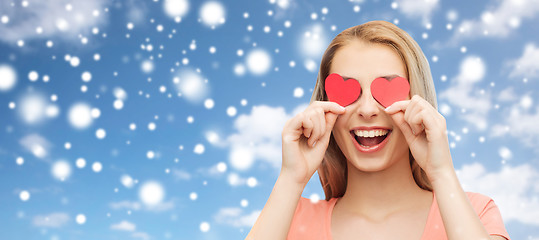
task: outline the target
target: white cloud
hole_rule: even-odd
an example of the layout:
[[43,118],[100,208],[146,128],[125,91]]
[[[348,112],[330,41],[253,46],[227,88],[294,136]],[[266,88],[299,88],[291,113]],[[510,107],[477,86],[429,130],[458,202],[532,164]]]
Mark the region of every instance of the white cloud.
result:
[[503,122],[492,127],[491,136],[496,137],[505,138],[509,135],[521,142],[525,146],[532,148],[537,151],[539,151],[539,124],[539,106],[534,109],[526,108],[520,104],[516,103],[501,114],[503,119]]
[[530,79],[539,77],[539,48],[532,43],[528,43],[525,47],[522,55],[519,59],[513,60],[508,62],[508,65],[514,67],[508,76],[512,78],[521,77]]
[[285,122],[289,119],[293,117],[296,113],[305,109],[307,105],[302,105],[295,109],[292,114],[287,114],[283,107],[272,107],[264,105],[253,106],[250,114],[243,114],[238,116],[233,124],[237,132],[231,135],[227,139],[227,144],[230,148],[230,153],[229,158],[231,166],[239,170],[245,170],[250,168],[256,160],[266,161],[276,168],[280,168],[281,160],[281,135]]
[[167,202],[162,202],[158,204],[154,205],[146,206],[146,208],[144,208],[148,211],[155,212],[163,212],[168,211],[174,209],[175,205],[173,201],[165,201]]
[[127,231],[131,232],[136,230],[136,226],[135,224],[125,220],[122,221],[118,223],[110,225],[110,229],[115,230],[123,231]]
[[537,197],[539,194],[539,172],[533,167],[528,164],[513,166],[505,165],[497,172],[487,172],[484,166],[479,163],[474,163],[469,165],[465,165],[459,170],[457,170],[457,174],[462,185],[465,191],[477,192],[488,196],[492,198],[498,206],[505,222],[512,221],[518,221],[522,223],[539,226],[539,202]]
[[214,220],[218,223],[229,225],[235,227],[252,227],[256,221],[261,212],[260,210],[255,210],[248,214],[243,212],[243,209],[235,207],[233,208],[223,208],[219,209],[218,213],[214,215]]
[[38,134],[30,134],[20,139],[19,144],[38,158],[43,158],[47,156],[49,152],[52,145],[49,141],[40,135]]
[[124,209],[131,210],[135,211],[142,210],[153,212],[160,212],[167,211],[173,209],[174,209],[175,205],[173,201],[174,200],[171,200],[167,202],[161,202],[154,205],[144,205],[140,202],[136,201],[131,201],[125,200],[123,201],[117,202],[113,202],[109,203],[109,207],[114,210],[122,210]]
[[513,87],[509,87],[504,89],[498,94],[497,100],[501,102],[510,102],[516,100],[517,96]]
[[130,235],[134,238],[136,238],[144,240],[150,240],[151,238],[151,237],[148,233],[144,232],[134,232],[134,233]]
[[188,172],[184,170],[180,169],[172,169],[172,173],[175,179],[179,181],[180,180],[190,180],[191,178],[191,174]]
[[522,20],[527,19],[533,19],[539,10],[539,4],[534,0],[503,0],[501,1],[494,1],[497,5],[487,7],[487,9],[483,11],[478,19],[463,20],[456,30],[454,35],[451,40],[452,43],[456,43],[461,39],[485,36],[485,30],[488,36],[498,37],[502,38],[511,36],[512,32],[521,25]]
[[408,17],[415,18],[422,18],[422,21],[425,23],[429,21],[433,12],[438,8],[439,4],[439,0],[398,0],[397,2],[399,7],[397,8]]
[[[29,1],[28,7],[23,7],[19,4],[11,5],[11,1],[1,1],[0,6],[1,12],[10,18],[9,24],[0,24],[0,41],[13,43],[18,40],[34,39],[39,38],[47,38],[55,36],[78,41],[77,35],[80,34],[90,35],[91,28],[100,25],[106,21],[107,15],[102,11],[110,1],[106,0],[80,1],[62,0],[50,0],[46,1]],[[41,27],[41,33],[37,34],[37,27]],[[68,5],[72,7],[68,11]]]
[[227,164],[223,162],[220,162],[208,168],[201,168],[197,169],[197,173],[201,174],[203,176],[208,177],[217,178],[221,176],[227,171],[228,167],[228,165]]
[[298,43],[297,43],[302,54],[306,59],[319,59],[323,54],[329,42],[327,34],[324,29],[323,25],[319,24],[312,24],[304,29],[302,32],[302,36],[298,39]]
[[70,220],[69,216],[67,213],[59,212],[54,212],[56,213],[51,213],[47,215],[38,215],[34,217],[32,222],[34,226],[38,227],[42,227],[59,228],[63,226],[69,222]]
[[119,210],[123,209],[134,210],[140,210],[142,206],[143,205],[139,202],[129,201],[125,200],[127,201],[113,202],[112,202],[108,205],[114,210]]
[[273,16],[275,20],[281,20],[289,18],[298,10],[300,6],[297,2],[297,0],[270,0],[269,3],[271,4],[275,4],[274,12]]
[[465,113],[458,116],[473,125],[475,125],[480,130],[484,130],[488,127],[487,116],[492,105],[491,101],[491,97],[489,93],[475,90],[475,84],[482,80],[486,71],[486,66],[481,58],[474,56],[468,56],[461,62],[459,74],[452,80],[452,85],[440,93],[439,98],[447,101],[452,105],[457,107],[460,109],[465,109]]
[[125,0],[125,5],[127,12],[127,17],[128,21],[131,21],[137,23],[143,23],[144,20],[147,14],[149,8],[144,0],[127,0],[126,2]]
[[239,174],[235,173],[229,173],[227,177],[227,180],[230,185],[234,187],[246,185],[248,182],[248,178],[241,177]]

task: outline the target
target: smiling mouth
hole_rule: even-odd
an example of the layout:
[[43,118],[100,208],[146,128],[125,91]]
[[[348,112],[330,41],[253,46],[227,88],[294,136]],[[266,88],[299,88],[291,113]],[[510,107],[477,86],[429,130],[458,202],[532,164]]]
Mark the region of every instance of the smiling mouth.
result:
[[392,130],[384,129],[377,129],[375,130],[354,130],[350,131],[351,134],[357,142],[362,148],[368,149],[375,148],[383,142],[389,135],[391,131]]

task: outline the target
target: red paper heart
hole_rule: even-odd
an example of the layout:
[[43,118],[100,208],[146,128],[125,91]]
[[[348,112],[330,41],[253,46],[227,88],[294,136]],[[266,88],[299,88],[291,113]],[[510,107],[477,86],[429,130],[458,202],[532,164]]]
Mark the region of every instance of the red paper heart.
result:
[[344,107],[356,101],[356,99],[360,96],[361,92],[361,88],[358,80],[350,79],[346,81],[338,74],[334,73],[328,76],[325,81],[325,90],[329,100],[335,102]]
[[375,100],[379,102],[382,106],[387,107],[395,102],[407,99],[410,90],[410,86],[406,78],[401,77],[397,77],[390,80],[390,81],[384,78],[376,78],[371,84],[371,93]]

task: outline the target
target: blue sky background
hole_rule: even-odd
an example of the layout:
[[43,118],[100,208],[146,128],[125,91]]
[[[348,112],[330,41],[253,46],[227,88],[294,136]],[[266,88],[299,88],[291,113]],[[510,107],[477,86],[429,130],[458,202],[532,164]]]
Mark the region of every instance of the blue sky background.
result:
[[[161,0],[26,1],[0,0],[0,181],[0,239],[241,239],[245,237],[268,198],[280,169],[280,134],[285,121],[307,106],[314,86],[321,55],[331,39],[344,29],[372,20],[385,20],[397,24],[418,42],[429,61],[436,88],[440,112],[446,117],[454,165],[465,190],[479,192],[492,197],[499,207],[512,239],[539,239],[539,109],[535,104],[539,99],[538,1],[527,0],[469,1],[404,0],[400,1],[315,1],[300,0],[168,1]],[[325,198],[316,173],[302,195],[312,199]]]

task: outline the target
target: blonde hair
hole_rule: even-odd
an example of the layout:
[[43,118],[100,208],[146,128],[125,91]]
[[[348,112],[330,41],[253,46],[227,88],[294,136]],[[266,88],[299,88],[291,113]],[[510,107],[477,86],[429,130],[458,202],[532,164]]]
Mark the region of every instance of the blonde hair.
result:
[[[434,107],[437,108],[436,97],[433,80],[427,60],[418,44],[404,31],[393,24],[385,21],[372,21],[346,29],[336,36],[329,45],[324,54],[321,61],[319,73],[311,101],[327,101],[327,96],[324,89],[324,82],[329,73],[333,58],[338,50],[351,41],[360,40],[369,43],[386,45],[395,50],[401,58],[405,66],[407,77],[410,84],[410,92],[411,96],[418,95],[422,97]],[[347,179],[347,161],[336,142],[332,133],[330,140],[329,145],[318,171],[321,183],[327,200],[334,198],[342,197],[346,191]],[[421,169],[413,157],[411,153],[409,153],[411,168],[415,182],[421,188],[432,192],[432,186],[423,169]]]

